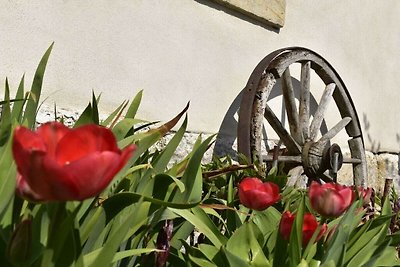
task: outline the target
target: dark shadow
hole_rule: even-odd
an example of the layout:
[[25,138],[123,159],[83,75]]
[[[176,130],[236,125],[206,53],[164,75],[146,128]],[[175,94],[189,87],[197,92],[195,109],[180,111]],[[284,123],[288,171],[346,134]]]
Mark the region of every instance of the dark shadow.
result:
[[279,33],[280,29],[259,21],[237,11],[233,9],[209,0],[195,0],[196,2],[226,13],[248,22],[265,29],[276,33]]
[[243,89],[232,103],[229,108],[225,115],[220,127],[217,135],[213,153],[216,156],[220,157],[228,155],[235,159],[237,158],[237,152],[234,144],[237,138],[237,125],[238,127],[237,114],[240,106],[241,98],[242,100]]

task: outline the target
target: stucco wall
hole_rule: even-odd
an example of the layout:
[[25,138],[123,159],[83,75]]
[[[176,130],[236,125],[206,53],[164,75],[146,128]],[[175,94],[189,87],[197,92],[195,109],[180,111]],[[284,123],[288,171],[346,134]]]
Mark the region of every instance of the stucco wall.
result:
[[22,74],[26,72],[26,81],[29,86],[40,57],[53,40],[55,45],[49,61],[44,83],[44,95],[49,106],[56,102],[58,106],[74,110],[83,109],[90,97],[92,89],[102,94],[101,111],[107,114],[123,100],[132,98],[139,89],[145,89],[139,116],[148,119],[167,120],[177,113],[190,99],[189,126],[190,131],[216,132],[232,102],[245,85],[250,74],[259,61],[267,54],[279,48],[293,45],[307,47],[324,56],[339,72],[347,86],[354,102],[363,127],[367,149],[374,151],[400,151],[400,126],[398,118],[400,111],[398,88],[400,83],[397,67],[400,58],[399,1],[343,1],[325,0],[287,1],[285,26],[280,31],[250,20],[238,14],[230,12],[211,1],[201,0],[146,0],[82,1],[62,0],[8,1],[2,0],[0,12],[0,79],[9,78],[12,88],[16,88]]

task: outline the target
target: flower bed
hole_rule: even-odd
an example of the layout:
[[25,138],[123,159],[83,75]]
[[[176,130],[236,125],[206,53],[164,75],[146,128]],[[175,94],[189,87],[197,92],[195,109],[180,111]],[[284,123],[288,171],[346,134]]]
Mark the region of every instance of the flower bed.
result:
[[[171,163],[171,159],[181,141],[187,126],[186,108],[170,121],[160,126],[135,118],[143,94],[139,92],[129,105],[125,102],[103,121],[98,118],[98,100],[95,96],[71,129],[63,125],[62,118],[36,127],[35,122],[46,63],[51,51],[51,46],[39,64],[30,92],[26,95],[22,81],[14,99],[10,99],[7,83],[0,122],[0,249],[0,262],[6,266],[394,266],[400,264],[397,251],[400,241],[397,217],[398,210],[397,197],[394,193],[383,199],[374,195],[372,189],[311,182],[308,190],[286,186],[287,176],[280,167],[267,170],[263,164],[249,164],[242,157],[240,166],[228,158],[215,158],[210,164],[202,165],[201,161],[214,136],[196,142],[191,153],[179,162]],[[154,149],[154,144],[175,126],[180,128],[162,150]],[[142,130],[151,125],[151,130]]]

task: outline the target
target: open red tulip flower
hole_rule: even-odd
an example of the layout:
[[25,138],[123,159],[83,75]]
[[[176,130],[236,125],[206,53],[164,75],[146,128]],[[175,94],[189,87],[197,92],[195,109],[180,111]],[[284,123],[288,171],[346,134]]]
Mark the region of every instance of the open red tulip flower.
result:
[[121,150],[117,146],[116,140],[111,130],[97,125],[86,125],[75,129],[71,129],[58,122],[50,122],[40,126],[35,132],[23,127],[17,127],[14,132],[12,149],[18,172],[17,179],[17,193],[24,198],[35,201],[58,201],[81,200],[95,196],[105,189],[114,177],[123,167],[127,162],[136,148],[135,145],[130,145]]
[[261,211],[276,203],[280,198],[279,188],[275,183],[267,182],[263,183],[259,178],[253,177],[248,177],[243,179],[239,185],[239,198],[241,203],[245,206],[252,209]]
[[[309,242],[317,228],[319,224],[313,214],[309,213],[305,213],[304,216],[302,231],[303,241],[303,246],[306,246]],[[296,215],[291,213],[290,211],[285,211],[282,215],[279,227],[279,231],[281,235],[284,240],[289,241],[292,228]],[[319,233],[315,241],[316,243],[324,235],[327,230],[327,225],[324,223],[321,228]]]
[[335,183],[327,183],[322,185],[314,181],[310,185],[308,193],[310,200],[312,208],[317,212],[323,216],[328,217],[337,217],[344,213],[349,207],[352,203],[355,198],[355,194],[352,188],[347,186],[340,185]]

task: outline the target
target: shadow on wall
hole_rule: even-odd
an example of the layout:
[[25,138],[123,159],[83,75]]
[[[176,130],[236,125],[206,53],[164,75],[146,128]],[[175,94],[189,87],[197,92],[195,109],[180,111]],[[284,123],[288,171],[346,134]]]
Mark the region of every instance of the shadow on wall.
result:
[[[371,136],[370,129],[371,125],[366,114],[364,112],[363,114],[363,118],[364,128],[363,135],[365,140],[363,141],[367,141],[370,145],[369,149],[372,153],[377,154],[388,154],[397,155],[394,153],[387,153],[380,151],[381,149],[381,145],[380,141],[373,139],[372,134]],[[389,158],[384,159],[383,167],[384,165],[385,174],[387,177],[391,177],[400,176],[400,135],[398,132],[396,135],[396,141],[398,145],[397,162],[392,160],[387,159]],[[398,185],[399,189],[400,187],[400,181],[397,181]],[[396,171],[396,165],[394,164],[397,164],[397,174]]]
[[203,5],[205,5],[211,8],[221,11],[238,18],[240,19],[248,22],[272,32],[279,33],[280,30],[260,22],[245,15],[239,12],[227,7],[211,1],[209,0],[194,0],[197,2]]
[[[237,137],[238,117],[238,113],[240,106],[243,92],[244,88],[237,97],[236,97],[226,113],[219,129],[214,149],[214,155],[219,156],[219,157],[228,155],[234,159],[238,158],[237,157],[237,150],[236,141]],[[269,96],[268,101],[278,97],[282,96],[282,92],[280,83],[277,83],[273,88]],[[301,85],[300,81],[292,77],[292,82],[296,99],[299,100],[300,98],[300,91]],[[280,120],[284,126],[287,124],[286,119],[286,111],[283,99],[282,97],[281,111],[280,113],[282,114]],[[310,100],[310,112],[314,114],[318,106],[317,102],[313,95],[311,95]],[[324,120],[321,127],[321,133],[326,133],[328,130]],[[263,138],[266,142],[268,139],[268,135],[264,128]],[[264,146],[268,148],[267,141]]]
[[366,114],[364,113],[363,112],[363,117],[364,129],[363,133],[364,139],[366,139],[371,146],[371,148],[370,146],[371,152],[375,153],[379,152],[381,145],[379,141],[373,139],[370,132],[370,122],[368,119]]

